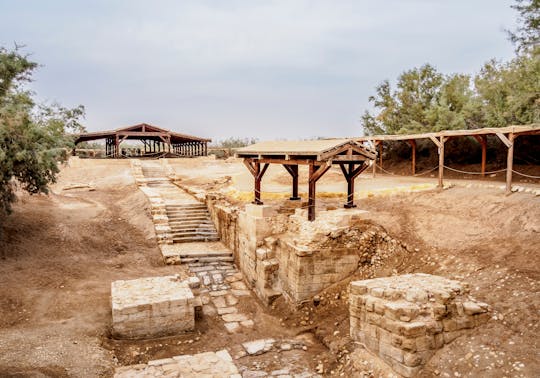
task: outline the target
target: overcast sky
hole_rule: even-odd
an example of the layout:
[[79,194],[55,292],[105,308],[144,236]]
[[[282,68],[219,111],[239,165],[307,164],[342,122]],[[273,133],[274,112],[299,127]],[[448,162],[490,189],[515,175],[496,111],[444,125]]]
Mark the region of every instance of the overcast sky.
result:
[[67,106],[85,105],[87,114],[85,124],[90,131],[109,129],[144,122],[185,133],[217,139],[229,137],[256,137],[260,139],[353,136],[362,134],[360,116],[369,107],[368,96],[374,93],[374,87],[384,79],[393,80],[404,70],[429,62],[443,73],[476,73],[489,58],[508,59],[513,56],[513,46],[507,41],[504,29],[514,28],[516,15],[507,0],[349,0],[304,1],[298,0],[147,1],[0,0],[0,46],[11,47],[16,43],[26,45],[25,51],[32,54],[31,58],[41,64],[32,87],[42,100],[55,101]]

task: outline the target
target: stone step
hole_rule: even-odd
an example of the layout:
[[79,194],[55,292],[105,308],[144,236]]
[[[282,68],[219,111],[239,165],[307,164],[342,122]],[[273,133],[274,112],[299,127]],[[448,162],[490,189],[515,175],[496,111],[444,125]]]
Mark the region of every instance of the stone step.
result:
[[216,229],[214,227],[210,226],[185,226],[173,225],[169,224],[169,226],[173,232],[178,231],[185,232],[189,231],[206,233],[207,232],[217,233]]
[[181,229],[173,227],[171,227],[171,229],[170,233],[174,235],[199,235],[203,236],[205,235],[218,236],[217,230],[213,229]]
[[200,210],[208,211],[208,210],[205,205],[201,206],[196,206],[198,205],[192,206],[177,207],[175,206],[165,205],[166,209],[170,211],[202,211]]
[[170,233],[173,239],[173,240],[181,238],[218,238],[219,240],[219,236],[215,233],[211,233],[191,232],[174,232],[174,231]]
[[168,217],[172,219],[174,218],[178,219],[201,218],[208,219],[210,218],[208,213],[202,213],[174,214],[167,212]]
[[169,224],[179,225],[192,226],[203,226],[214,227],[214,225],[208,218],[200,219],[188,219],[184,218],[178,219],[173,219],[169,218]]
[[174,208],[202,208],[206,209],[207,208],[205,204],[198,202],[194,203],[169,203],[168,202],[167,207]]
[[178,243],[197,242],[212,242],[219,241],[219,237],[205,237],[200,236],[196,237],[173,237],[172,239],[174,243]]
[[195,222],[203,223],[204,222],[209,222],[209,218],[204,216],[192,216],[190,217],[168,217],[169,221],[169,223],[178,224],[188,224],[192,224]]
[[219,256],[213,257],[189,257],[185,258],[181,256],[180,255],[180,260],[182,264],[187,263],[204,262],[208,263],[215,262],[234,262],[234,258],[232,256],[228,257],[223,256],[217,257]]
[[206,210],[201,209],[187,210],[170,210],[166,208],[167,214],[171,214],[169,215],[173,216],[177,215],[178,216],[189,215],[205,215],[210,216],[210,213]]
[[187,258],[214,257],[229,257],[233,255],[231,251],[227,250],[224,250],[220,251],[194,251],[190,252],[186,251],[185,252],[181,252],[180,255],[183,258]]

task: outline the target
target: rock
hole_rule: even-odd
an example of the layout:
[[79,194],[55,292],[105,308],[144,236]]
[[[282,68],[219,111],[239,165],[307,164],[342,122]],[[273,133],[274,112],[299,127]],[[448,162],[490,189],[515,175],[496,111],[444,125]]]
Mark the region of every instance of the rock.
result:
[[237,290],[247,290],[247,288],[245,284],[241,281],[237,281],[230,283],[231,288]]
[[249,371],[244,371],[242,374],[242,378],[252,378],[267,377],[268,374],[266,372],[257,370],[247,370]]
[[218,308],[217,311],[218,315],[222,315],[229,314],[237,313],[237,309],[234,307],[220,307],[222,308]]
[[242,344],[246,351],[249,355],[255,355],[262,354],[264,350],[266,343],[264,339],[259,339],[261,340],[250,341],[252,342],[247,342]]
[[227,330],[228,333],[236,333],[239,329],[240,331],[240,326],[238,322],[228,322],[224,323],[224,325]]
[[289,343],[283,343],[280,345],[280,349],[283,351],[288,351],[292,350],[292,345]]
[[254,326],[254,321],[250,319],[249,320],[243,321],[240,322],[240,324],[244,327],[249,328],[253,328]]
[[229,306],[236,306],[234,305],[238,304],[238,299],[234,296],[230,294],[227,294],[225,298],[226,298],[226,301]]
[[216,297],[212,298],[212,301],[217,308],[222,308],[227,307],[227,305],[224,297]]
[[252,293],[248,290],[242,290],[232,289],[231,292],[233,295],[238,297],[241,296],[248,296]]
[[239,322],[248,320],[248,318],[246,315],[238,313],[233,313],[229,314],[226,314],[222,316],[222,319],[226,322]]
[[249,355],[258,355],[271,350],[276,340],[272,339],[260,339],[255,341],[247,342],[243,343],[242,345],[246,351]]

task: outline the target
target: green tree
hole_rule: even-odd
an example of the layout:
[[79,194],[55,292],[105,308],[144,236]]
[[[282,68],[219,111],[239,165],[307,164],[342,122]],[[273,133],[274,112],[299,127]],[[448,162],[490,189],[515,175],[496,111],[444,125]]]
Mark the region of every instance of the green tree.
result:
[[472,127],[480,116],[477,104],[474,99],[474,93],[470,86],[470,78],[466,75],[455,75],[445,76],[438,72],[433,66],[427,64],[420,67],[406,71],[399,76],[397,83],[397,89],[393,91],[388,81],[382,82],[376,89],[376,95],[369,98],[376,110],[375,116],[366,111],[362,118],[364,130],[370,134],[396,134],[425,132],[446,129],[456,129]]
[[519,12],[518,21],[519,25],[516,31],[508,31],[510,40],[516,45],[516,51],[521,52],[536,50],[537,55],[540,48],[540,0],[516,0],[516,4],[511,7]]
[[234,148],[238,148],[247,146],[253,144],[257,142],[257,139],[253,138],[238,138],[230,137],[230,138],[220,141],[215,145],[215,147],[220,148],[227,148],[229,149]]
[[492,60],[485,64],[475,79],[475,87],[481,102],[484,121],[483,127],[503,127],[514,124],[527,124],[540,122],[540,60],[537,56],[529,54],[523,54],[506,63],[502,63]]
[[37,105],[34,101],[31,92],[24,88],[24,84],[30,81],[33,71],[37,68],[37,64],[28,60],[26,56],[21,55],[18,49],[11,51],[0,47],[0,222],[11,212],[12,204],[15,200],[15,191],[17,186],[30,193],[48,193],[48,183],[54,182],[59,171],[58,163],[67,158],[67,148],[72,147],[72,141],[66,135],[67,131],[80,131],[84,129],[79,122],[80,118],[84,116],[84,108],[80,106],[73,109],[64,108],[56,104],[50,105]]

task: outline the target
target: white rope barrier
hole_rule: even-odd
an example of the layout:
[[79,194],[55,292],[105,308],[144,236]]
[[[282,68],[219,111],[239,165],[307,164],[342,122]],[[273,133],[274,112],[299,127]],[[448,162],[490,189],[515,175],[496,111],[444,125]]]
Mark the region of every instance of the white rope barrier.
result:
[[[458,173],[474,175],[482,175],[482,172],[472,172],[464,171],[452,168],[445,165],[444,168]],[[484,174],[492,174],[504,172],[506,171],[506,168],[503,169],[494,171],[484,172]]]
[[513,170],[511,171],[516,174],[527,178],[536,179],[540,179],[540,176],[536,176],[524,174],[520,172]]

